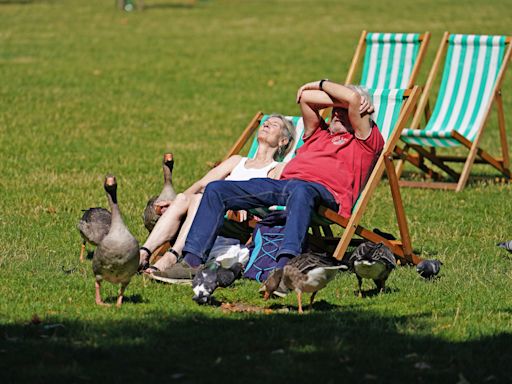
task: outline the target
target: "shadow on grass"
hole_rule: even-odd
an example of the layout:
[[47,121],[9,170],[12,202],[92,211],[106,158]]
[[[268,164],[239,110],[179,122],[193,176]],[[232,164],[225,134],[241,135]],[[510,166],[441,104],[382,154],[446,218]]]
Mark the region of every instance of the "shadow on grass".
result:
[[461,342],[449,342],[431,335],[409,335],[412,326],[425,320],[428,315],[400,316],[384,316],[355,307],[345,306],[323,311],[324,303],[319,302],[311,314],[225,314],[217,307],[206,313],[187,312],[177,315],[161,312],[146,313],[139,319],[120,319],[60,323],[40,322],[0,326],[0,379],[2,383],[35,383],[102,382],[119,383],[144,382],[179,382],[186,383],[209,382],[308,382],[329,383],[350,382],[427,383],[440,382],[503,383],[512,381],[511,352],[512,334],[502,334]]

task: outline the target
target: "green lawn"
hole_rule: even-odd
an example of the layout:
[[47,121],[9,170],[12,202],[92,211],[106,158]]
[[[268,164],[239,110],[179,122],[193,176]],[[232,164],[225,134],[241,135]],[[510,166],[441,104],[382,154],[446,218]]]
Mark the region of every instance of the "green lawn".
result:
[[[141,242],[147,234],[140,219],[147,198],[161,189],[161,153],[170,149],[176,157],[174,183],[181,191],[207,171],[206,162],[221,158],[256,111],[298,114],[294,93],[303,82],[324,78],[343,81],[361,31],[432,31],[432,39],[419,81],[424,81],[443,32],[511,34],[510,1],[399,0],[392,2],[372,0],[198,0],[193,6],[189,0],[146,0],[144,12],[118,12],[111,0],[0,0],[0,383],[109,382],[327,382],[512,383],[512,335],[511,256],[494,246],[497,241],[512,238],[511,185],[495,182],[495,171],[476,165],[472,175],[485,175],[484,182],[473,179],[463,192],[402,190],[414,247],[425,257],[444,261],[440,280],[423,282],[412,268],[401,267],[389,277],[387,294],[359,299],[353,294],[357,284],[354,275],[342,274],[319,294],[312,314],[296,315],[296,297],[264,302],[257,293],[258,284],[240,280],[233,288],[216,291],[218,302],[236,302],[273,309],[273,313],[226,313],[216,306],[199,307],[192,301],[190,287],[157,284],[136,275],[127,291],[128,300],[120,310],[94,305],[94,281],[89,261],[78,265],[80,238],[75,226],[83,208],[107,205],[101,181],[107,172],[116,174],[119,184],[119,199],[126,223]],[[362,223],[397,233],[387,182],[381,183]],[[494,114],[482,141],[493,152],[499,152],[497,126]],[[505,111],[512,110],[512,85],[510,72],[503,87]],[[105,283],[104,295],[113,301],[117,288]],[[506,114],[507,127],[512,127],[512,118]]]

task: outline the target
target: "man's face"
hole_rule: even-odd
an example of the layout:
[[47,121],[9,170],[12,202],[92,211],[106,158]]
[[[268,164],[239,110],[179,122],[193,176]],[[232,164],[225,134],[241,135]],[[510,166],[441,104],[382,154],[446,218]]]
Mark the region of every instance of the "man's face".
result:
[[333,108],[330,125],[329,126],[329,131],[333,134],[338,133],[353,132],[353,129],[348,118],[348,110],[345,108],[341,108]]

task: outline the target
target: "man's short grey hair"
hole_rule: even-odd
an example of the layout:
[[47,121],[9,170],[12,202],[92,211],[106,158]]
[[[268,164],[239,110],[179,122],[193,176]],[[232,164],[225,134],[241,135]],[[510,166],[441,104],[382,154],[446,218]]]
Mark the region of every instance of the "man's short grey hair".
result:
[[293,146],[293,143],[295,139],[295,129],[291,120],[287,118],[281,114],[274,113],[270,115],[269,114],[268,119],[273,118],[278,118],[281,122],[281,132],[282,136],[288,138],[288,144],[284,145],[285,146],[280,147],[274,156],[274,159],[278,161],[282,160]]
[[[356,92],[361,96],[367,99],[373,107],[373,101],[371,96],[367,88],[363,86],[350,84],[345,84],[344,86]],[[372,115],[369,116],[372,117]]]

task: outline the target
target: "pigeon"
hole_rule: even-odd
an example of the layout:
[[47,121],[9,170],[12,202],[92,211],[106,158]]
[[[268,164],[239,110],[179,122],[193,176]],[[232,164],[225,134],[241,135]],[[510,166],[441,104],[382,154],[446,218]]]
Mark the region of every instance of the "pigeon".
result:
[[310,308],[311,310],[316,293],[327,285],[336,275],[339,270],[345,270],[349,268],[332,257],[324,254],[309,252],[295,257],[289,260],[287,264],[282,268],[277,268],[272,271],[264,283],[264,296],[265,300],[269,299],[271,294],[277,290],[282,281],[285,287],[296,292],[298,301],[298,312],[303,314],[302,303],[302,292],[309,292],[312,294],[310,298]]
[[241,263],[237,262],[228,268],[224,268],[218,262],[214,261],[204,265],[195,275],[192,282],[192,288],[194,293],[193,300],[199,304],[205,304],[210,302],[214,291],[219,287],[225,288],[231,285],[237,279],[241,278],[243,271],[243,267]]
[[111,213],[106,209],[98,207],[83,210],[84,213],[82,217],[78,222],[77,227],[83,240],[80,255],[80,261],[83,262],[84,258],[85,246],[87,242],[95,246],[97,246],[109,231],[111,223]]
[[173,201],[176,197],[176,193],[173,187],[172,180],[172,175],[174,163],[173,154],[171,153],[165,153],[162,162],[162,166],[164,177],[164,185],[160,195],[151,197],[147,203],[143,215],[143,219],[146,229],[150,232],[152,231],[161,214],[155,210],[154,203],[161,201]]
[[512,240],[511,240],[509,241],[508,241],[497,243],[497,247],[498,246],[505,249],[510,253],[512,253]]
[[119,308],[122,304],[123,296],[124,292],[132,277],[137,271],[139,264],[139,243],[124,224],[117,202],[117,182],[114,176],[109,175],[105,177],[104,186],[112,213],[112,219],[109,231],[97,246],[93,256],[92,267],[96,281],[96,304],[101,305],[107,305],[102,301],[100,292],[101,286],[101,282],[105,280],[115,284],[120,284],[120,288],[116,304]]
[[429,259],[421,261],[416,267],[416,270],[420,276],[426,279],[431,279],[438,275],[438,272],[439,274],[442,263],[442,262],[438,260],[427,260]]
[[396,266],[396,260],[392,252],[382,243],[376,244],[368,241],[363,243],[357,247],[351,255],[348,262],[351,270],[355,273],[358,280],[358,288],[359,296],[362,297],[361,287],[363,278],[372,279],[375,283],[379,292],[383,292],[385,288],[385,283],[391,272]]

